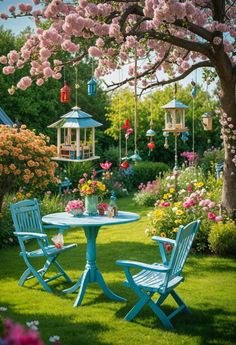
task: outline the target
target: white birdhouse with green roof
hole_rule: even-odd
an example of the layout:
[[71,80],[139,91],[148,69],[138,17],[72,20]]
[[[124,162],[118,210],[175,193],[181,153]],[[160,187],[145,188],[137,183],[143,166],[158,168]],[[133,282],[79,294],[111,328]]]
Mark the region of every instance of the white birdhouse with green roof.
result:
[[100,157],[95,155],[95,128],[103,125],[102,124],[93,119],[92,116],[82,111],[79,107],[75,106],[70,112],[64,115],[56,122],[48,126],[48,128],[57,128],[57,157],[53,158],[56,160],[65,161],[73,161],[80,162],[90,160],[99,159]]
[[166,110],[165,111],[165,127],[162,131],[169,132],[177,133],[182,132],[187,132],[188,130],[185,125],[185,110],[189,107],[178,100],[174,98],[172,101],[161,107]]

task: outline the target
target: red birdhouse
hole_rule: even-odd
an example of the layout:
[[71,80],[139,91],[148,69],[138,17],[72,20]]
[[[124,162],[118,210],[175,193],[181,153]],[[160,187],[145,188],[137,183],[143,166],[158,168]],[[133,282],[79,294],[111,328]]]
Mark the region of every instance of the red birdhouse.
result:
[[65,80],[63,88],[60,89],[60,102],[63,103],[69,103],[70,101],[70,89],[66,82]]
[[147,145],[150,150],[153,150],[155,147],[155,143],[153,142],[149,142]]

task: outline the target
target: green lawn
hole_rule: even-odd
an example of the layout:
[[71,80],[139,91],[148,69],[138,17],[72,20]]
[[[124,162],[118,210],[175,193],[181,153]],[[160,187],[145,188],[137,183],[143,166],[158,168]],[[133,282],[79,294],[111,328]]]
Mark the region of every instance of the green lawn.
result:
[[[62,280],[50,283],[55,289],[55,294],[44,292],[39,284],[33,281],[27,282],[25,288],[17,285],[18,279],[24,268],[23,260],[19,256],[18,246],[0,251],[0,306],[9,308],[2,314],[24,324],[28,321],[36,320],[40,321],[40,331],[46,344],[50,335],[60,335],[62,345],[98,345],[127,344],[131,345],[144,344],[235,344],[235,321],[236,301],[235,292],[236,280],[235,273],[236,263],[232,258],[220,258],[211,256],[191,255],[186,264],[184,272],[186,281],[178,287],[178,291],[192,311],[191,315],[181,314],[176,317],[173,322],[176,329],[173,333],[163,328],[150,309],[144,309],[133,322],[127,322],[122,320],[125,315],[137,299],[133,292],[122,285],[124,274],[121,268],[115,265],[116,259],[133,259],[151,263],[159,257],[158,248],[144,233],[147,220],[146,215],[147,209],[136,207],[130,198],[118,200],[120,209],[134,211],[140,214],[143,218],[137,223],[101,228],[97,240],[97,263],[109,287],[115,292],[128,299],[128,303],[113,302],[104,296],[97,284],[89,284],[81,307],[73,308],[73,303],[77,294],[64,295],[60,291],[69,286]],[[63,255],[59,260],[75,282],[83,270],[85,263],[85,249],[86,244],[83,231],[74,229],[65,233],[65,241],[69,243],[74,242],[78,243],[78,247]],[[166,311],[170,310],[173,305],[171,298],[166,305]]]

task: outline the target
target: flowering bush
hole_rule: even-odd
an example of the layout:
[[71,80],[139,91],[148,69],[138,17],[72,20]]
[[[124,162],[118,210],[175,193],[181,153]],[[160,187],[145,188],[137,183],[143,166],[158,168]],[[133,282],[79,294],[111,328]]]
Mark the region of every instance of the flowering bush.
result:
[[32,328],[26,329],[21,325],[19,324],[15,324],[9,319],[7,319],[2,321],[3,326],[2,329],[3,329],[2,334],[0,332],[0,344],[5,345],[44,345],[43,341],[42,341],[38,332]]
[[69,213],[74,213],[72,212],[79,210],[82,214],[85,210],[84,203],[82,200],[78,199],[79,200],[72,200],[67,203],[67,205],[65,209],[65,211]]
[[139,188],[139,192],[134,194],[134,198],[133,200],[140,206],[153,206],[158,198],[159,196],[159,182],[156,180],[152,181],[147,182],[147,184],[141,183],[138,188]]
[[186,158],[188,160],[189,164],[196,163],[196,162],[198,158],[198,154],[195,152],[186,151],[182,153],[181,152],[181,156]]
[[190,222],[197,219],[202,220],[201,227],[197,235],[195,243],[195,247],[200,251],[206,250],[208,246],[207,243],[208,234],[212,223],[216,223],[224,221],[219,205],[213,200],[209,198],[208,186],[201,180],[196,179],[197,174],[199,171],[199,177],[202,177],[200,171],[191,169],[187,169],[179,176],[180,182],[180,186],[178,194],[174,187],[172,177],[167,177],[165,180],[166,186],[155,206],[154,210],[148,214],[150,221],[146,231],[148,235],[157,235],[171,238],[175,238],[180,225],[185,225]]
[[47,187],[49,183],[56,183],[57,181],[54,174],[57,164],[49,159],[55,155],[55,146],[48,146],[49,138],[42,134],[36,135],[35,132],[29,130],[23,125],[20,129],[8,127],[9,126],[0,125],[0,154],[1,158],[0,167],[0,210],[2,204],[3,198],[5,194],[18,189],[21,186],[25,186],[29,189],[37,188],[38,189],[43,189]]
[[213,253],[224,256],[225,255],[236,255],[236,224],[232,221],[230,221],[225,224],[221,222],[219,223],[214,223],[211,228],[208,239],[210,248]]
[[97,180],[95,180],[96,172],[94,169],[91,176],[89,180],[88,178],[88,174],[86,173],[83,174],[83,178],[80,179],[78,187],[81,195],[83,196],[100,195],[100,196],[105,194],[107,190],[106,189],[106,185],[101,182]]

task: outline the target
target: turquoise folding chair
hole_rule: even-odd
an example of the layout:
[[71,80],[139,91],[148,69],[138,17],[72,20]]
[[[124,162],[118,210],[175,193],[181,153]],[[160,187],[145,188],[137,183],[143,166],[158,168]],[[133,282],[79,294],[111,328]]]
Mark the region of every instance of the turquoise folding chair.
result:
[[[173,329],[173,326],[170,320],[180,312],[183,311],[190,314],[190,312],[186,305],[174,290],[184,279],[181,273],[200,223],[200,221],[198,220],[188,224],[184,227],[180,225],[176,240],[155,236],[151,238],[159,244],[162,260],[162,264],[155,263],[153,264],[149,264],[133,261],[118,260],[116,263],[124,267],[127,280],[123,285],[130,287],[141,298],[132,309],[127,314],[124,319],[130,322],[138,314],[145,305],[149,305],[149,306],[157,316],[165,327],[169,329]],[[169,294],[172,296],[178,305],[177,309],[167,316],[161,308],[161,304],[165,301]],[[169,244],[173,246],[172,252],[169,259],[165,248],[165,244]],[[131,271],[132,268],[142,269],[140,272],[132,276]],[[157,293],[161,296],[154,302],[151,297],[156,293]]]
[[[47,234],[43,231],[46,229],[55,228],[55,226],[49,225],[45,226],[42,224],[40,212],[38,203],[36,199],[32,200],[26,200],[10,204],[10,208],[15,229],[14,235],[17,235],[21,250],[20,254],[23,258],[27,266],[27,268],[20,278],[19,281],[19,285],[23,286],[26,281],[35,277],[47,292],[53,292],[48,283],[62,276],[69,282],[72,282],[69,276],[65,272],[61,266],[56,260],[59,254],[69,249],[76,247],[76,244],[69,244],[58,249],[53,245],[49,243]],[[37,257],[45,257],[46,261],[44,265],[41,269],[35,269],[30,260]],[[43,279],[52,264],[56,267],[59,273],[48,279]],[[36,240],[38,245],[38,249],[30,251],[26,250],[26,243],[30,240]],[[69,227],[58,226],[59,233],[64,233],[62,232]]]

